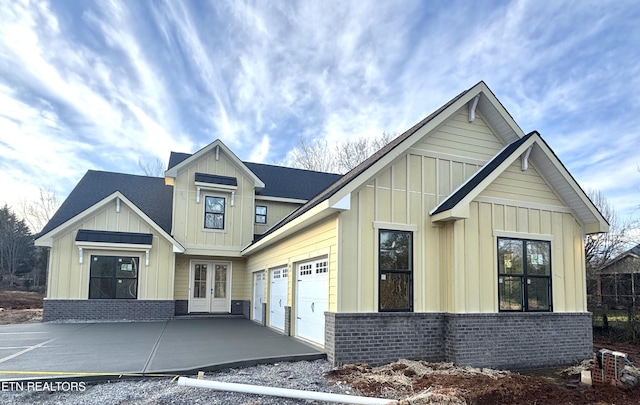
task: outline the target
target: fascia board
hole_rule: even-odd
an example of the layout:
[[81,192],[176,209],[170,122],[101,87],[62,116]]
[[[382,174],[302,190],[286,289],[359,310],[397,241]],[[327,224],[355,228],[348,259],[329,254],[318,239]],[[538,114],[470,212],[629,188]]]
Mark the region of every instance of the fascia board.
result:
[[[598,222],[586,222],[584,218],[579,218],[584,225],[586,234],[599,233],[605,233],[609,231],[609,225],[607,221],[575,180],[544,141],[541,139],[537,144],[546,156],[567,183],[582,202],[596,218]],[[570,207],[576,212],[575,207]]]
[[[527,140],[514,151],[497,167],[465,196],[451,209],[437,214],[432,214],[437,211],[439,206],[449,198],[444,200],[430,211],[432,218],[432,222],[437,222],[442,221],[469,218],[469,205],[479,194],[502,174],[517,159],[535,142],[535,135]],[[449,197],[453,195],[473,179],[480,174],[482,169],[480,169],[454,190]],[[495,155],[494,159],[498,157],[502,151]]]
[[410,148],[414,146],[416,142],[437,128],[448,119],[456,112],[467,105],[475,96],[482,93],[483,89],[487,89],[486,85],[481,82],[473,88],[468,91],[457,100],[445,109],[397,146],[373,164],[344,186],[334,194],[334,201],[339,201],[347,195],[355,191],[397,159],[407,153]]
[[57,235],[64,232],[84,218],[101,209],[108,204],[118,198],[144,220],[145,222],[174,246],[174,252],[177,248],[180,253],[184,251],[184,247],[171,236],[162,229],[141,210],[120,192],[116,191],[92,206],[83,211],[34,241],[35,246],[52,247],[53,238]]
[[257,242],[251,245],[242,251],[243,256],[252,254],[268,246],[273,243],[277,242],[290,235],[338,211],[330,207],[328,198],[327,199],[309,211],[278,229]]

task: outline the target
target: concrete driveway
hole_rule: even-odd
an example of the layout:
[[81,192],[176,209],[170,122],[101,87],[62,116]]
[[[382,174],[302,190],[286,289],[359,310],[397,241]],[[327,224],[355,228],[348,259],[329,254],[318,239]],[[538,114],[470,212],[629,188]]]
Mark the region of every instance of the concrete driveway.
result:
[[0,381],[32,380],[45,378],[62,379],[73,377],[102,378],[123,374],[191,374],[200,371],[262,363],[297,360],[312,360],[326,357],[322,351],[291,337],[280,334],[245,319],[229,318],[175,320],[163,322],[83,323],[58,324],[54,323],[6,325],[0,326]]

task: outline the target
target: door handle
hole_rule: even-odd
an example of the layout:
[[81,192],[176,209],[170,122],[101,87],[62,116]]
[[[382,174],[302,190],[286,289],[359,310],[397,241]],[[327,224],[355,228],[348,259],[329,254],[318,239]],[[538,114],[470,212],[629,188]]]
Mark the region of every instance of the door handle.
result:
[[312,303],[311,306],[312,312],[314,312],[314,309],[315,303]]
[[279,302],[279,306],[282,307],[282,301],[280,298]]

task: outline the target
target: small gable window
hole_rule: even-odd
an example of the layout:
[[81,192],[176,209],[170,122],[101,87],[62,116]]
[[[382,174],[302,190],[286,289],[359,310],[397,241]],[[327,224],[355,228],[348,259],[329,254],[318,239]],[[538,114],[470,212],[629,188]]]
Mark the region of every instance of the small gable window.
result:
[[551,243],[547,241],[506,238],[498,238],[498,283],[499,311],[552,311],[551,292]]
[[207,196],[205,198],[205,210],[204,227],[207,229],[223,230],[225,222],[225,198],[221,197]]
[[408,231],[384,230],[379,230],[379,311],[413,311],[413,305],[412,282],[413,264],[412,239],[413,233]]
[[89,291],[89,299],[137,299],[137,293],[139,262],[139,257],[111,256],[97,256],[91,255]]
[[267,222],[267,208],[266,206],[256,205],[255,216],[255,223],[260,224],[266,224]]

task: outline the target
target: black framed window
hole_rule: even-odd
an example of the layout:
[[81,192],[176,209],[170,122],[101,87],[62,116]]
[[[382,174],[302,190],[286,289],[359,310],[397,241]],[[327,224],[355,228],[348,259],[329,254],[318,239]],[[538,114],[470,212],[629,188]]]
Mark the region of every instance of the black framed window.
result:
[[214,229],[223,230],[225,222],[225,198],[221,197],[205,196],[205,210],[204,227],[207,229]]
[[551,288],[551,243],[547,241],[518,239],[512,238],[498,238],[498,283],[499,311],[552,311]]
[[412,241],[413,233],[408,231],[379,230],[379,311],[412,311],[413,307],[412,276],[413,270],[412,255],[413,245]]
[[113,256],[97,256],[91,255],[90,273],[89,294],[89,299],[137,299],[137,294],[139,263],[139,257]]
[[267,222],[267,208],[266,206],[256,205],[255,210],[255,223],[260,224],[266,224]]

